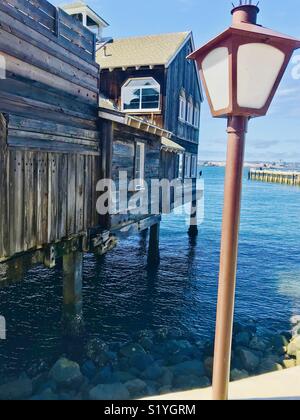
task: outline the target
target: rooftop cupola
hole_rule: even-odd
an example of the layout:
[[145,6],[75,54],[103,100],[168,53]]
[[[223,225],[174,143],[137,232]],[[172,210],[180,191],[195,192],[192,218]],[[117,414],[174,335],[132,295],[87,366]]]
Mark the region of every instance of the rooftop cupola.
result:
[[96,34],[99,40],[103,39],[102,38],[103,29],[107,28],[110,25],[102,18],[83,1],[78,1],[67,4],[61,5],[60,8],[70,15],[73,16],[80,21],[83,25]]

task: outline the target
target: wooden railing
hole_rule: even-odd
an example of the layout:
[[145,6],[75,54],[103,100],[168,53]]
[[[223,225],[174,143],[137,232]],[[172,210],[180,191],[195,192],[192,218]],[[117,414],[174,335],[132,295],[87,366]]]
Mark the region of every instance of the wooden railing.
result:
[[0,5],[0,10],[6,13],[25,24],[29,27],[46,36],[53,40],[53,37],[59,38],[64,47],[74,53],[80,54],[88,61],[95,61],[96,38],[94,34],[77,20],[60,9],[55,7],[46,0],[1,0]]

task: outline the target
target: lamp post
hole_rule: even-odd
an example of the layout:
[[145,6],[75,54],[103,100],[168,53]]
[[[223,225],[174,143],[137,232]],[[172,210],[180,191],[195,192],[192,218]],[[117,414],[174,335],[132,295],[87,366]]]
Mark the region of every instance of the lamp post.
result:
[[228,388],[230,376],[230,368],[236,277],[241,199],[245,141],[249,118],[265,116],[295,49],[300,48],[300,40],[273,31],[256,24],[259,7],[250,4],[241,4],[232,10],[232,23],[229,28],[188,57],[197,61],[204,87],[213,117],[227,118],[227,127],[228,139],[221,249],[214,361],[213,378],[213,400],[228,400]]

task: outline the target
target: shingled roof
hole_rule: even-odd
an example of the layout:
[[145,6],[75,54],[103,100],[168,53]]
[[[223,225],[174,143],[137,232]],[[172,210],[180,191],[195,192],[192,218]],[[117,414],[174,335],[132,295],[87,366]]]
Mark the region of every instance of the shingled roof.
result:
[[191,38],[191,32],[180,32],[182,33],[178,33],[144,36],[131,38],[117,39],[112,43],[107,45],[105,49],[102,48],[97,54],[97,61],[100,65],[102,69],[109,69],[135,67],[162,65],[168,67],[172,59],[189,38]]

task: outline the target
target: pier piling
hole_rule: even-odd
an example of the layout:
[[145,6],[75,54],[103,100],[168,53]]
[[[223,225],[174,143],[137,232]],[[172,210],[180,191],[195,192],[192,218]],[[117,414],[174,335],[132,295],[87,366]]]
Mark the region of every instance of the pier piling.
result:
[[148,252],[148,264],[155,264],[159,263],[160,257],[159,245],[160,229],[160,223],[156,223],[150,227],[149,245]]
[[83,259],[83,253],[78,251],[73,252],[63,256],[63,321],[65,330],[68,335],[75,335],[79,334],[83,326],[82,303],[82,281]]
[[195,237],[199,234],[198,233],[197,216],[198,204],[197,200],[193,200],[191,204],[190,224],[190,226],[188,232],[188,233],[190,237]]

